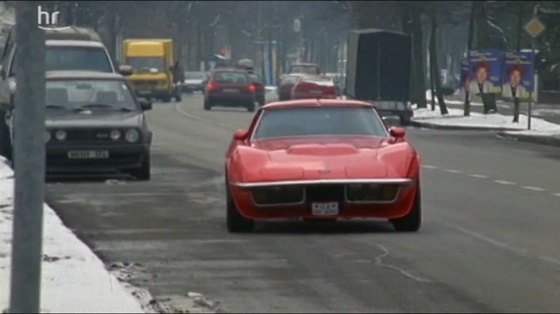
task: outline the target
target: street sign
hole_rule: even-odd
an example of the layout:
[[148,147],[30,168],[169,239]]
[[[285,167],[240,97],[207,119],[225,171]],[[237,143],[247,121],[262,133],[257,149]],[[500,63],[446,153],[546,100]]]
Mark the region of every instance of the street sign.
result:
[[537,18],[535,17],[529,22],[525,25],[525,29],[528,34],[533,38],[535,38],[539,36],[546,28],[544,24]]

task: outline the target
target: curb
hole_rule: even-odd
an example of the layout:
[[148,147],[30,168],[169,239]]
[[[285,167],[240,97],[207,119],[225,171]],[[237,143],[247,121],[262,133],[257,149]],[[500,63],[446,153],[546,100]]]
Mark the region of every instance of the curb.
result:
[[529,142],[539,144],[551,146],[560,147],[560,137],[547,136],[537,135],[512,134],[503,132],[499,132],[498,135],[499,136],[506,139],[512,139],[525,142]]
[[435,129],[448,130],[467,130],[490,131],[521,131],[518,129],[509,128],[489,127],[475,127],[463,126],[445,125],[441,125],[430,123],[415,121],[410,121],[410,125],[415,127],[419,127]]

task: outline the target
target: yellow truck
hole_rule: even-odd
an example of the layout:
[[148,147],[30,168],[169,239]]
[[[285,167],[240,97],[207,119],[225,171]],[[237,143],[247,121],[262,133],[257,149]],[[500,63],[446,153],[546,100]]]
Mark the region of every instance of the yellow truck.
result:
[[125,39],[122,46],[123,50],[122,59],[125,64],[131,66],[133,70],[133,74],[128,77],[134,90],[139,97],[160,99],[168,103],[173,97],[177,101],[181,100],[180,90],[174,87],[174,83],[172,67],[174,62],[173,55],[173,43],[172,39]]

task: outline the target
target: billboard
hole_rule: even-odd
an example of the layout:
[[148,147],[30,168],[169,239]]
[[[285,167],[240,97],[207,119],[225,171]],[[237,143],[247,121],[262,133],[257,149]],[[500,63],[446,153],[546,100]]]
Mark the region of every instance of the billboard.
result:
[[523,99],[529,99],[530,95],[529,93],[534,91],[534,77],[533,56],[532,52],[525,52],[509,51],[505,53],[503,70],[502,75],[502,97],[510,99],[516,98]]
[[503,52],[498,49],[487,49],[483,50],[469,51],[469,79],[468,88],[471,93],[476,95],[487,94],[501,94],[502,90],[502,78]]

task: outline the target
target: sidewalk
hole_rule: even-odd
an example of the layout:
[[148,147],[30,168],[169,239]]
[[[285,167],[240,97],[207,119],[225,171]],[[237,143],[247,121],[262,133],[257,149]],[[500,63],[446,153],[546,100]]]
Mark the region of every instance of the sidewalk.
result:
[[[139,301],[132,295],[131,287],[126,288],[117,279],[106,270],[102,261],[64,225],[52,209],[44,205],[42,278],[41,297],[41,313],[145,313]],[[11,244],[13,217],[13,171],[5,164],[5,160],[0,157],[0,312],[8,309],[9,305],[10,284]]]
[[477,112],[471,112],[471,116],[465,117],[462,109],[448,108],[449,114],[444,116],[441,115],[439,106],[436,106],[435,112],[425,108],[418,108],[414,105],[414,115],[412,119],[411,125],[419,127],[423,127],[440,129],[463,130],[485,130],[498,131],[500,136],[542,144],[560,146],[560,124],[554,124],[539,118],[532,117],[531,122],[531,130],[527,130],[528,123],[528,119],[526,115],[520,114],[519,119],[519,123],[513,123],[513,116],[507,115],[503,115],[498,113],[485,115]]

